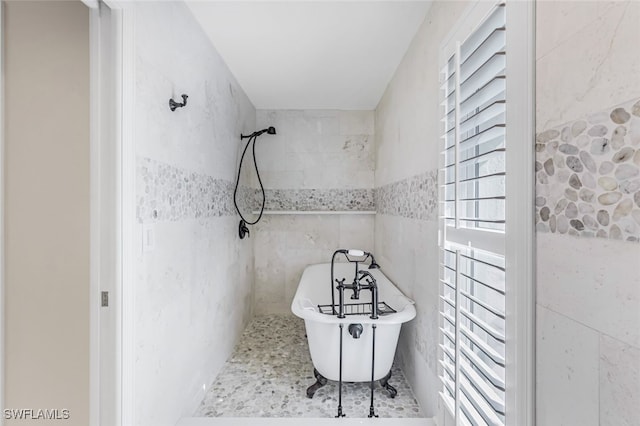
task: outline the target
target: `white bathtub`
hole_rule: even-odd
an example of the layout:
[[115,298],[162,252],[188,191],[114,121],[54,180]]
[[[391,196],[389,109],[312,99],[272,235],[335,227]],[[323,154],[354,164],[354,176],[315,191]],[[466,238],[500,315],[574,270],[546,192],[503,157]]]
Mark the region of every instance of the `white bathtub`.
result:
[[[338,301],[338,293],[335,282],[330,286],[331,263],[307,266],[302,276],[292,303],[292,312],[297,316],[304,319],[310,352],[314,367],[325,378],[335,381],[339,380],[339,356],[340,334],[339,324],[343,324],[343,359],[342,380],[348,382],[365,382],[371,380],[372,344],[372,324],[376,324],[376,336],[374,380],[382,380],[390,372],[402,323],[407,322],[414,318],[416,313],[413,301],[402,294],[379,269],[368,270],[366,265],[361,265],[359,269],[369,271],[376,280],[378,289],[378,300],[386,303],[397,312],[383,315],[374,320],[367,315],[347,315],[343,319],[319,312],[318,305],[331,305],[331,288],[334,292],[336,305]],[[352,263],[336,263],[334,269],[334,278],[340,279],[345,278],[347,283],[352,283],[356,266]],[[345,290],[344,303],[371,302],[371,291],[361,290],[359,300],[351,300],[352,290]],[[350,324],[362,324],[363,331],[359,339],[353,338],[347,330]]]

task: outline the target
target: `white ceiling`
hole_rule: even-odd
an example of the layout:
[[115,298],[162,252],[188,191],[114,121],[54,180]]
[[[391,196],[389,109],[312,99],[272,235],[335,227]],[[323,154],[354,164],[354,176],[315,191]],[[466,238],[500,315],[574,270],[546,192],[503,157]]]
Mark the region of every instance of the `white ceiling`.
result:
[[422,21],[430,5],[430,1],[279,1],[201,1],[187,0],[188,5],[257,109],[375,109],[382,95]]

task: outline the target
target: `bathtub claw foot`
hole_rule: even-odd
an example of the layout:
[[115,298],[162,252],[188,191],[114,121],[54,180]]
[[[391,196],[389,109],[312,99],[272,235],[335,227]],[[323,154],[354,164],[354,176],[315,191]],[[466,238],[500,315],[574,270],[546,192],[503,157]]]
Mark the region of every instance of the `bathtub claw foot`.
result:
[[327,379],[320,374],[315,368],[314,371],[314,375],[316,379],[316,382],[308,388],[307,387],[306,393],[307,397],[311,399],[314,395],[317,390],[327,384]]
[[394,399],[397,394],[397,390],[391,385],[387,383],[382,386],[389,392],[389,397]]
[[391,370],[384,378],[380,380],[380,384],[388,391],[389,395],[390,398],[394,398],[397,394],[397,390],[391,385],[388,382],[391,376]]

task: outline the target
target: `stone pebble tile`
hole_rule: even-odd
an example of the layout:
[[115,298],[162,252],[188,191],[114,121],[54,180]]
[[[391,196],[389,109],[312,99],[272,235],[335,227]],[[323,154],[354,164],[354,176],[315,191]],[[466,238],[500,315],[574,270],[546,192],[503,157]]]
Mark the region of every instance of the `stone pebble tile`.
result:
[[436,220],[438,211],[437,169],[396,182],[375,189],[375,206],[378,213],[423,220]]
[[[329,381],[327,385],[317,391],[313,399],[306,398],[306,388],[315,382],[313,367],[308,348],[303,320],[291,315],[269,315],[256,317],[244,332],[238,345],[207,392],[195,415],[199,417],[334,417],[337,412],[337,382]],[[396,398],[391,399],[383,388],[376,382],[374,405],[378,416],[392,418],[423,417],[419,406],[400,368],[394,364],[390,382],[398,391]],[[366,383],[346,383],[343,388],[343,412],[349,417],[366,417],[369,412],[370,384]]]
[[[139,222],[175,221],[198,218],[236,215],[233,199],[234,182],[184,170],[146,157],[137,158],[137,217]],[[266,189],[266,199],[265,210],[288,211],[376,211],[383,214],[395,215],[424,220],[435,220],[437,216],[437,171],[434,170],[374,189]],[[241,185],[238,190],[238,205],[245,216],[260,208],[262,197],[261,191]]]
[[576,236],[606,238],[636,242],[640,241],[640,100],[635,100],[598,112],[563,125],[542,131],[536,135],[536,207],[535,218],[537,231],[565,234]]
[[[234,182],[184,170],[143,156],[137,160],[137,217],[140,222],[173,221],[205,217],[232,216],[236,214],[233,200]],[[373,189],[290,189],[282,190],[266,189],[265,210],[319,211],[370,211],[375,210]],[[245,216],[253,211],[259,209],[262,198],[261,191],[241,185],[238,189],[238,205]]]
[[[188,171],[144,157],[137,158],[136,173],[137,218],[139,222],[173,221],[206,217],[232,216],[236,214],[233,199],[234,183],[223,179],[217,179],[207,175]],[[246,208],[252,204],[253,192],[247,188],[239,188],[239,206]]]
[[[375,211],[374,196],[373,189],[267,189],[265,209],[270,210],[315,211]],[[257,200],[256,205],[258,209],[261,202],[261,192],[257,191]]]

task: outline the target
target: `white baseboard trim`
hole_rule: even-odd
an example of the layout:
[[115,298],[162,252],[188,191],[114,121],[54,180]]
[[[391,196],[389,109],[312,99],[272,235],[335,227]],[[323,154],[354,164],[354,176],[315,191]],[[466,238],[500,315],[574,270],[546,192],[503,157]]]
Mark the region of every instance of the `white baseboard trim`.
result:
[[182,418],[175,426],[280,426],[285,426],[289,425],[302,426],[317,426],[334,425],[337,421],[343,426],[369,425],[384,426],[436,426],[434,419],[428,418],[344,418],[340,419],[330,418],[230,418],[226,417],[208,418],[191,418]]

